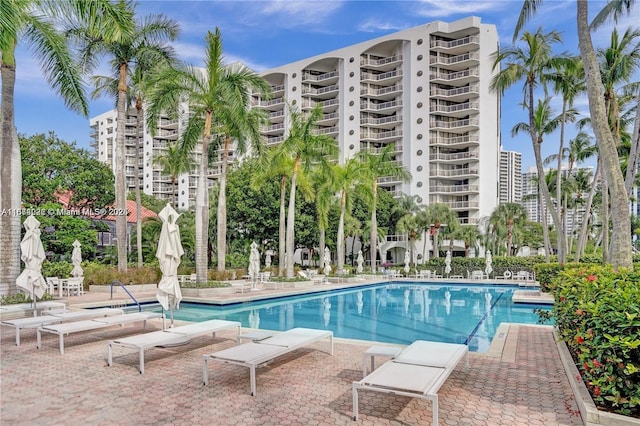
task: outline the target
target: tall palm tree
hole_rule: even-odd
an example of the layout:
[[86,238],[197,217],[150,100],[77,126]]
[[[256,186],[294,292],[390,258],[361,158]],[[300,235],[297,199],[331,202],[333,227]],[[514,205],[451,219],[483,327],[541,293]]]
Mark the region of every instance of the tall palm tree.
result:
[[[433,236],[433,244],[434,258],[439,258],[439,235],[443,226],[449,227],[452,229],[457,229],[460,225],[459,220],[455,212],[445,203],[432,203],[418,213],[418,220],[424,229],[428,230]],[[425,240],[425,248],[426,246],[426,241],[430,238],[426,237]]]
[[506,228],[506,240],[507,256],[512,256],[512,243],[514,231],[517,227],[523,225],[527,220],[527,215],[526,211],[522,205],[515,203],[502,203],[492,213],[490,217],[490,222],[499,225],[504,225]]
[[329,162],[333,161],[338,152],[338,148],[334,140],[328,136],[315,134],[316,124],[322,114],[322,110],[318,106],[306,117],[297,109],[291,109],[289,134],[280,147],[280,155],[294,159],[291,175],[291,183],[287,216],[286,243],[286,278],[294,278],[295,227],[295,202],[298,177],[300,173],[308,172],[313,166],[328,168]]
[[[577,0],[577,20],[579,47],[585,71],[589,108],[603,169],[612,199],[613,231],[613,239],[611,247],[611,254],[612,263],[615,268],[622,266],[633,269],[631,237],[627,234],[630,226],[630,216],[628,206],[628,193],[625,186],[625,181],[620,168],[615,137],[610,129],[602,83],[602,78],[598,64],[596,52],[593,46],[588,18],[588,0]],[[630,14],[634,0],[611,0],[596,17],[592,26],[597,27],[611,18],[615,21],[624,14]],[[526,22],[536,11],[541,4],[543,0],[525,0],[514,32],[514,40]],[[640,114],[636,118],[636,127],[640,127]]]
[[[552,55],[553,44],[562,42],[559,32],[553,31],[544,34],[540,27],[534,34],[525,31],[521,39],[524,43],[524,48],[518,47],[508,47],[498,52],[495,56],[494,68],[499,66],[503,61],[507,62],[506,66],[495,76],[491,83],[491,89],[502,95],[506,89],[524,79],[524,106],[528,111],[528,125],[519,126],[522,130],[526,129],[530,136],[533,149],[538,176],[541,177],[540,182],[544,182],[544,171],[541,153],[542,134],[539,133],[541,123],[536,124],[536,111],[541,112],[540,108],[541,102],[536,106],[534,99],[534,90],[541,81],[544,85],[548,80],[548,74],[551,69],[560,67],[567,59],[566,55]],[[555,225],[559,232],[562,228],[558,210],[554,208],[548,188],[541,184],[539,189],[546,203]],[[559,258],[566,254],[565,239],[558,237],[558,244]]]
[[404,182],[408,182],[411,178],[411,174],[394,160],[395,152],[395,145],[386,145],[379,153],[363,150],[358,153],[358,157],[364,165],[366,172],[363,181],[363,185],[366,189],[369,207],[371,211],[370,232],[370,252],[372,273],[375,273],[376,269],[377,246],[378,236],[377,218],[376,214],[378,194],[378,179],[389,176],[397,178]]
[[[92,69],[103,56],[111,57],[111,66],[114,77],[118,80],[116,110],[117,108],[115,155],[115,182],[116,208],[126,212],[125,141],[125,130],[129,100],[129,73],[136,63],[145,64],[152,64],[154,59],[172,57],[171,49],[164,43],[174,40],[179,32],[179,26],[176,21],[167,18],[162,15],[151,15],[139,21],[134,18],[136,4],[132,2],[121,2],[131,13],[127,33],[123,33],[117,38],[106,38],[99,29],[74,28],[69,31],[71,38],[80,45],[80,56],[84,65]],[[118,269],[125,272],[127,268],[127,215],[116,215],[116,233],[118,253]]]
[[[2,83],[0,110],[1,133],[0,138],[0,209],[9,211],[21,209],[22,174],[19,145],[15,122],[14,96],[17,67],[15,52],[18,43],[28,45],[41,67],[43,73],[51,86],[60,96],[69,109],[88,116],[88,103],[83,89],[81,68],[75,60],[66,43],[65,38],[58,25],[67,25],[101,28],[105,38],[115,38],[128,31],[126,24],[130,18],[130,12],[120,4],[113,4],[107,0],[86,1],[80,0],[61,2],[43,2],[35,0],[20,1],[3,1],[0,10],[0,20],[2,27],[0,34],[0,72]],[[4,252],[0,259],[0,294],[15,292],[15,281],[20,271],[20,251],[21,223],[19,215],[0,215],[0,239]]]
[[477,243],[481,236],[477,226],[473,225],[462,225],[456,233],[456,237],[464,241],[465,249],[465,256],[469,258],[470,247],[472,246],[477,247]]
[[[136,160],[142,159],[144,105],[147,77],[157,67],[174,65],[176,59],[174,49],[166,43],[177,35],[177,24],[161,17],[147,17],[144,23],[136,22],[136,26],[133,40],[122,43],[114,43],[109,49],[112,53],[112,76],[93,76],[94,90],[91,95],[94,99],[104,94],[111,96],[116,100],[116,107],[120,97],[120,80],[121,62],[124,60],[129,63],[126,75],[127,81],[127,90],[126,111],[132,105],[136,111]],[[143,265],[142,242],[141,185],[141,167],[136,167],[137,172],[135,177],[136,185],[135,195],[136,199],[136,242],[139,268]]]
[[195,164],[192,151],[188,149],[182,141],[178,141],[168,145],[166,149],[154,157],[153,162],[161,167],[162,174],[170,176],[172,188],[172,204],[176,209],[178,206],[178,177],[182,174],[190,172]]
[[334,184],[338,191],[340,212],[337,235],[337,270],[340,274],[344,269],[345,251],[345,217],[351,212],[351,198],[353,197],[355,189],[363,181],[365,171],[364,164],[356,157],[345,160],[344,165],[336,165],[332,167],[334,179]]
[[[315,205],[318,223],[318,245],[319,265],[324,265],[324,253],[326,242],[326,230],[329,224],[329,213],[335,201],[335,195],[338,190],[335,179],[335,170],[333,166],[328,168],[320,168],[312,171],[310,178],[315,196]],[[298,174],[298,185],[299,189],[301,178],[305,177],[304,174]]]
[[148,96],[149,104],[147,118],[149,124],[155,123],[164,111],[175,117],[179,114],[180,101],[186,99],[188,103],[188,119],[181,139],[194,150],[201,140],[201,150],[195,207],[196,223],[196,270],[197,282],[207,281],[209,235],[208,156],[212,135],[221,135],[225,147],[223,153],[223,168],[220,179],[218,207],[218,269],[224,269],[224,263],[220,264],[221,256],[223,262],[226,249],[226,235],[222,241],[220,236],[226,234],[226,196],[224,188],[228,147],[231,138],[237,138],[239,151],[246,147],[244,141],[248,139],[253,142],[252,147],[260,151],[261,145],[257,138],[259,117],[249,112],[250,94],[252,89],[266,97],[268,86],[262,78],[245,66],[238,64],[224,65],[222,40],[220,31],[217,27],[214,33],[208,32],[206,36],[205,63],[204,69],[186,65],[179,68],[169,68],[161,70],[153,77],[153,87]]

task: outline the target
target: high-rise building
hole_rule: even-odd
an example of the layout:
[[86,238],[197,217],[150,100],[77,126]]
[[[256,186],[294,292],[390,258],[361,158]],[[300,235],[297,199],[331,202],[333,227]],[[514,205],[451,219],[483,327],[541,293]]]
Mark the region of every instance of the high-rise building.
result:
[[500,153],[499,176],[499,203],[520,203],[522,199],[522,178],[521,153],[513,151],[505,151],[501,150]]
[[475,225],[480,218],[490,214],[498,203],[499,111],[498,96],[489,89],[494,73],[492,55],[498,47],[496,27],[482,23],[478,17],[471,17],[451,23],[435,22],[409,29],[264,71],[262,75],[272,86],[274,95],[268,100],[254,99],[254,105],[267,111],[271,122],[262,129],[268,145],[276,145],[286,138],[290,113],[287,104],[306,112],[317,106],[322,109],[318,132],[333,137],[340,148],[340,162],[363,150],[377,152],[389,145],[393,147],[394,159],[412,174],[412,181],[406,184],[393,177],[381,178],[380,185],[396,195],[403,193],[417,196],[420,203],[445,203],[456,212],[462,223]]
[[[433,22],[271,69],[260,73],[272,86],[273,94],[267,101],[254,96],[253,107],[266,110],[271,122],[261,129],[267,145],[274,146],[286,139],[290,116],[288,104],[305,112],[317,106],[323,109],[317,132],[333,137],[340,148],[340,162],[364,150],[377,152],[387,146],[393,146],[394,159],[413,175],[408,184],[391,177],[382,178],[379,185],[398,196],[403,193],[416,196],[421,204],[444,203],[453,209],[463,224],[476,224],[481,217],[489,215],[498,203],[498,171],[500,128],[499,96],[489,89],[494,73],[492,54],[498,49],[498,35],[494,25],[482,24],[479,17],[469,17],[452,23]],[[188,208],[195,196],[196,172],[179,177],[176,189],[151,159],[179,137],[180,122],[161,118],[154,137],[146,127],[142,132],[143,140],[138,148],[135,132],[135,111],[127,118],[127,184],[130,189],[135,187],[135,174],[140,171],[144,192],[168,199],[177,192],[179,209]],[[95,150],[100,160],[113,164],[115,140],[115,110],[91,118]]]

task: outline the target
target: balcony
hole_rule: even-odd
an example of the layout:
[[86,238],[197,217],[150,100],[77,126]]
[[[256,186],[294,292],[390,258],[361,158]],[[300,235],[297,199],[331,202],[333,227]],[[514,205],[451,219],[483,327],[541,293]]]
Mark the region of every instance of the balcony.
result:
[[281,133],[284,131],[285,127],[286,126],[282,123],[279,123],[268,126],[261,126],[260,128],[260,132],[264,134],[268,134]]
[[402,100],[394,100],[389,102],[377,103],[367,101],[361,102],[360,107],[361,110],[365,111],[386,112],[390,113],[396,110],[401,109],[402,105]]
[[401,92],[402,92],[403,88],[402,84],[394,84],[396,85],[385,87],[380,88],[366,87],[362,87],[360,92],[361,96],[366,96],[379,99],[391,99]]
[[281,122],[284,120],[285,114],[284,110],[278,110],[280,111],[276,111],[269,113],[268,117],[271,122],[273,123],[277,122]]
[[479,102],[463,102],[465,103],[446,105],[435,103],[430,105],[430,113],[436,113],[448,116],[455,117],[462,117],[468,115],[472,112],[477,112],[479,109]]
[[436,120],[430,121],[430,126],[432,130],[445,130],[450,132],[459,133],[464,133],[468,132],[473,129],[478,127],[479,123],[478,119],[472,118],[474,119],[465,119],[450,121]]
[[430,193],[454,194],[475,193],[479,192],[479,185],[470,185],[430,185],[429,189]]
[[361,81],[379,82],[377,83],[385,82],[389,83],[399,81],[402,77],[403,73],[401,69],[378,74],[367,72],[361,72],[360,77]]
[[455,102],[459,102],[464,101],[468,99],[473,95],[477,96],[479,92],[478,86],[474,85],[470,86],[465,86],[451,89],[447,89],[436,87],[432,87],[430,92],[430,96],[435,98],[444,99]]
[[339,90],[339,85],[334,85],[323,87],[316,88],[309,85],[304,85],[302,88],[302,96],[312,96],[322,98],[327,98],[333,96],[337,94]]
[[437,168],[430,170],[430,177],[451,177],[472,176],[476,176],[479,174],[478,169],[466,168],[449,169]]
[[378,118],[369,117],[365,117],[361,118],[360,123],[362,125],[368,125],[376,127],[384,127],[391,128],[402,121],[403,118],[402,115],[392,115],[394,116],[389,116]]
[[323,112],[335,111],[339,105],[339,101],[338,97],[333,99],[329,99],[324,101],[317,101],[309,99],[303,99],[302,104],[302,109],[305,110],[312,109],[319,105]]
[[272,86],[271,87],[271,95],[275,97],[280,97],[283,93],[284,95],[285,86],[283,85],[274,85]]
[[430,47],[432,50],[449,53],[450,54],[458,54],[470,50],[471,47],[475,48],[475,47],[479,46],[479,36],[467,36],[462,38],[448,41],[446,40],[441,40],[432,38],[430,42]]
[[450,202],[444,202],[444,204],[448,205],[450,209],[454,210],[459,210],[478,209],[479,207],[479,203],[475,201],[452,201]]
[[454,72],[430,72],[430,78],[431,82],[436,83],[442,83],[450,85],[454,85],[459,86],[469,84],[469,83],[478,81],[479,77],[479,71],[477,67],[473,67],[465,70]]
[[365,131],[361,132],[360,137],[361,140],[376,141],[381,142],[385,141],[389,141],[401,138],[403,134],[402,130],[391,130],[393,131],[377,132],[369,131]]
[[278,136],[276,137],[267,137],[266,142],[267,145],[270,146],[277,144],[278,144],[284,141],[284,136]]
[[429,156],[430,161],[434,161],[453,162],[462,160],[466,161],[470,159],[478,159],[479,157],[478,152],[462,152],[458,153],[433,153]]
[[333,127],[320,127],[313,130],[312,133],[315,135],[327,135],[332,136],[337,135],[339,129],[338,125]]
[[155,136],[156,138],[167,139],[175,140],[178,136],[178,131],[176,130],[166,130],[162,129],[157,132]]
[[339,119],[339,113],[335,112],[331,112],[333,113],[326,113],[324,114],[318,119],[317,124],[326,126],[329,125],[333,125],[337,123]]
[[[382,147],[371,147],[366,145],[368,144],[364,143],[361,143],[361,149],[362,151],[366,151],[372,154],[379,154],[389,145],[386,145]],[[399,154],[403,152],[403,148],[401,144],[394,144],[394,152],[395,154]]]
[[321,74],[313,74],[307,71],[303,73],[302,78],[302,82],[313,82],[317,85],[323,85],[332,84],[336,83],[339,79],[339,71],[333,71]]
[[436,64],[441,66],[445,66],[449,69],[456,70],[461,70],[465,68],[469,68],[470,66],[479,64],[479,54],[476,52],[470,52],[454,56],[438,55],[430,57],[430,64],[432,65]]
[[458,148],[462,148],[470,146],[476,146],[479,142],[479,137],[476,135],[462,135],[464,136],[450,137],[438,137],[438,136],[430,138],[430,145],[435,146],[446,146]]
[[253,107],[264,108],[273,111],[281,108],[284,104],[284,98],[275,98],[277,99],[265,100],[255,99],[251,102]]

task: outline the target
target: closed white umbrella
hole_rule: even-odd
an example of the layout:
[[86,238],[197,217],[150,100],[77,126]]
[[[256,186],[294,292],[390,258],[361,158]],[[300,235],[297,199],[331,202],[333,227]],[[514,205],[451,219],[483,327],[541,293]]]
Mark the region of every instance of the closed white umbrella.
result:
[[408,250],[405,250],[404,261],[404,270],[406,274],[408,274],[410,270],[410,254]]
[[450,274],[451,270],[451,252],[449,251],[446,252],[445,263],[445,274]]
[[40,298],[44,295],[46,288],[46,282],[41,272],[42,264],[45,258],[45,254],[42,242],[40,238],[41,233],[39,227],[40,223],[34,216],[30,216],[24,221],[25,235],[20,245],[21,251],[21,260],[25,263],[25,268],[16,280],[16,285],[29,294],[33,302],[34,312],[36,316],[36,298]]
[[331,272],[331,255],[330,251],[328,247],[325,247],[324,258],[324,273],[327,277]]
[[158,258],[161,271],[163,275],[158,285],[157,298],[163,309],[171,311],[171,323],[173,326],[173,310],[179,308],[179,304],[182,299],[181,291],[177,274],[177,270],[184,252],[181,242],[179,229],[176,223],[179,215],[168,202],[167,204],[158,215],[163,223],[159,240],[156,256]]
[[485,265],[486,263],[485,272],[488,278],[493,271],[492,266],[492,258],[491,251],[489,250],[487,250],[485,258]]
[[83,270],[81,266],[82,258],[81,247],[81,243],[76,239],[73,244],[73,249],[71,259],[74,267],[70,274],[74,277],[79,277],[83,276]]
[[255,286],[260,269],[260,256],[259,252],[257,248],[258,246],[254,240],[251,245],[249,260],[248,274],[251,278],[255,289]]
[[364,260],[362,250],[359,250],[357,258],[357,268],[356,270],[358,274],[361,274],[363,272],[363,268]]

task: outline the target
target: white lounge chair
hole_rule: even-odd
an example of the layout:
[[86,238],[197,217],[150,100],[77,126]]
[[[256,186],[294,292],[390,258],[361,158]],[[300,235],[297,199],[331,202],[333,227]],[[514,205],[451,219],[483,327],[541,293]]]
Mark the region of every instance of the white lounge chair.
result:
[[43,315],[36,317],[27,317],[2,321],[1,324],[15,328],[16,338],[16,345],[20,346],[20,333],[22,329],[36,329],[45,325],[100,317],[105,317],[113,315],[120,315],[124,313],[121,309],[105,308],[99,308],[95,309],[86,309],[75,311],[65,311],[61,312],[55,311],[51,311],[47,315]]
[[[4,305],[0,306],[0,314],[25,314],[30,313],[34,311],[32,303],[22,303],[18,304]],[[62,310],[66,309],[66,302],[42,301],[36,303],[36,314],[53,309],[58,310]]]
[[135,312],[133,313],[110,316],[100,318],[55,324],[41,325],[37,330],[37,349],[41,348],[41,332],[56,334],[59,336],[59,349],[61,354],[64,354],[64,336],[70,334],[74,333],[94,330],[118,325],[122,326],[126,324],[143,321],[146,329],[146,323],[148,319],[162,318],[164,327],[164,318],[161,313],[151,312]]
[[438,426],[438,399],[437,392],[461,360],[466,357],[466,365],[468,369],[468,349],[466,345],[421,341],[416,341],[405,349],[395,358],[385,363],[360,381],[353,383],[353,419],[358,420],[358,390],[366,390],[425,399],[433,401],[433,425]]
[[187,325],[149,333],[132,336],[108,342],[108,366],[112,366],[112,346],[119,346],[135,349],[139,351],[139,370],[140,374],[144,374],[144,351],[150,348],[183,344],[189,343],[190,339],[202,335],[211,334],[215,337],[216,332],[228,329],[237,328],[237,342],[241,333],[241,323],[236,321],[218,320],[216,319]]
[[256,396],[256,384],[255,371],[257,367],[270,361],[280,356],[322,339],[329,338],[330,342],[330,354],[333,355],[333,333],[329,331],[304,328],[295,328],[264,339],[251,342],[203,356],[203,381],[204,385],[208,385],[208,374],[207,363],[209,360],[243,366],[250,368],[250,375],[251,395]]

